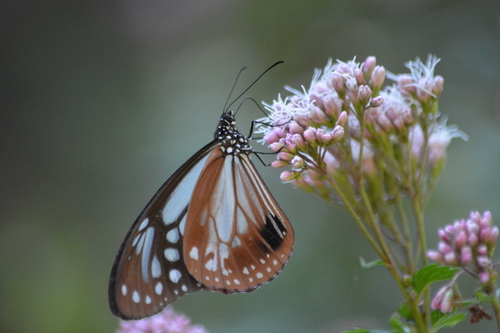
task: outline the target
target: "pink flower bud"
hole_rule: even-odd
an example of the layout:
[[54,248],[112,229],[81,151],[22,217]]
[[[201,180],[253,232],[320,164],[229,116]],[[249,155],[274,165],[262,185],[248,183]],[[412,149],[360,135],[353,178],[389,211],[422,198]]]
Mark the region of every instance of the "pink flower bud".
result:
[[372,94],[372,90],[366,85],[363,85],[359,87],[358,96],[359,100],[362,105],[366,105],[370,99]]
[[287,182],[291,181],[296,178],[298,177],[299,173],[294,171],[285,171],[281,173],[280,178],[282,181]]
[[372,98],[370,102],[370,106],[373,107],[378,107],[383,104],[384,100],[385,99],[381,96],[377,96],[373,98]]
[[468,241],[469,245],[473,247],[477,245],[478,243],[478,236],[475,234],[470,234],[468,238]]
[[289,132],[292,134],[302,134],[304,130],[296,121],[292,121],[288,124]]
[[274,151],[275,152],[277,152],[281,150],[284,146],[285,145],[279,142],[274,142],[269,145],[270,149]]
[[491,264],[491,260],[486,256],[478,256],[476,260],[477,264],[481,267],[484,268],[488,268]]
[[333,137],[331,133],[325,133],[325,134],[321,136],[321,141],[324,143],[322,144],[329,145],[332,141]]
[[341,126],[340,125],[336,125],[334,129],[331,134],[332,134],[333,138],[334,141],[336,142],[343,138],[344,134],[344,128]]
[[478,274],[478,277],[481,284],[487,284],[489,282],[490,278],[490,274],[486,271],[483,271]]
[[368,77],[371,76],[372,73],[376,65],[376,59],[374,56],[371,56],[367,57],[363,65],[363,71]]
[[351,77],[348,77],[346,80],[345,85],[347,90],[353,92],[357,92],[358,90],[358,86],[355,78]]
[[413,122],[413,116],[410,108],[404,108],[402,111],[402,115],[404,123],[408,126],[410,126]]
[[459,249],[463,247],[466,244],[467,240],[467,236],[465,232],[461,231],[456,237],[455,242],[455,246]]
[[445,230],[441,229],[439,229],[438,232],[439,237],[444,241],[449,243],[450,241],[450,240]]
[[468,264],[472,261],[472,251],[470,247],[468,246],[466,246],[461,249],[460,259],[460,263],[463,267],[464,266]]
[[303,159],[299,156],[295,156],[292,160],[291,162],[293,167],[295,170],[299,170],[303,168],[305,165],[305,163]]
[[458,262],[456,256],[454,252],[450,252],[450,253],[443,254],[443,258],[444,262],[448,265],[452,265],[452,266],[457,264]]
[[306,141],[311,145],[316,143],[316,132],[314,128],[310,127],[304,131],[303,135]]
[[497,226],[493,226],[492,231],[491,229],[491,234],[489,242],[489,245],[492,247],[494,247],[499,235],[499,230]]
[[331,119],[335,119],[338,117],[341,110],[341,102],[338,98],[330,96],[326,96],[324,100],[324,104],[325,112]]
[[353,73],[357,83],[357,85],[364,85],[366,83],[364,77],[363,73],[359,68],[355,68]]
[[348,115],[347,117],[347,112],[343,111],[342,112],[340,115],[336,124],[337,125],[344,127],[346,120],[347,122]]
[[293,159],[294,155],[290,153],[286,152],[279,152],[278,155],[278,159],[280,160],[289,162]]
[[488,242],[490,240],[491,234],[492,229],[488,228],[486,229],[482,229],[480,232],[479,236],[479,240],[481,243]]
[[441,242],[438,243],[438,249],[440,253],[446,254],[453,251],[449,243],[446,243],[441,241]]
[[338,73],[333,73],[331,77],[331,84],[333,88],[337,93],[342,94],[343,94],[345,81],[344,77]]
[[278,160],[276,160],[272,162],[271,165],[274,168],[280,168],[285,167],[289,165],[290,165],[290,163],[286,161]]
[[441,263],[443,262],[443,259],[441,255],[438,251],[434,250],[429,250],[427,253],[428,258],[434,261]]
[[408,95],[415,94],[416,90],[414,85],[415,83],[411,77],[407,75],[400,75],[397,80],[398,88],[401,93]]
[[296,147],[298,150],[303,152],[307,151],[307,145],[304,141],[302,136],[298,134],[293,134],[291,141],[295,143]]
[[317,124],[325,124],[328,120],[327,116],[319,107],[315,106],[313,107],[312,107],[309,114],[312,121],[316,123]]
[[374,90],[378,91],[382,86],[384,82],[386,74],[385,68],[382,66],[376,66],[371,76],[370,84],[373,90]]
[[264,141],[269,145],[270,145],[275,142],[279,141],[280,137],[274,128],[273,130],[268,133],[264,138]]
[[433,310],[437,310],[441,305],[445,296],[448,291],[449,287],[447,286],[438,290],[438,291],[431,302],[431,307]]
[[478,255],[487,256],[488,254],[488,249],[486,244],[480,244],[478,247]]
[[444,80],[443,77],[438,75],[439,76],[434,77],[433,82],[432,93],[437,97],[440,95],[443,89]]
[[441,304],[440,309],[442,313],[447,313],[452,311],[454,306],[453,301],[454,297],[454,293],[452,289],[451,289],[446,292],[446,293]]

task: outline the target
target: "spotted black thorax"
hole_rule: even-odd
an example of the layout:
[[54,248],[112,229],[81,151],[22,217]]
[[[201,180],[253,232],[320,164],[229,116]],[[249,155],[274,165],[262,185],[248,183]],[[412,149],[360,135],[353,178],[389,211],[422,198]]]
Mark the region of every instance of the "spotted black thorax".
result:
[[249,144],[249,139],[241,133],[236,127],[235,115],[233,111],[230,111],[223,114],[220,120],[216,131],[214,136],[216,140],[220,141],[221,149],[224,154],[235,154],[237,155],[242,153],[248,155],[253,152],[253,148]]

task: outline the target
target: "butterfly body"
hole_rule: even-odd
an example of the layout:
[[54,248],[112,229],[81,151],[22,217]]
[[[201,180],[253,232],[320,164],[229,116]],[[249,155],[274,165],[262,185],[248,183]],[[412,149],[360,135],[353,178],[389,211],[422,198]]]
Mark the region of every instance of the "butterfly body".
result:
[[198,151],[174,173],[158,191],[133,224],[120,248],[111,273],[109,288],[109,304],[114,315],[123,319],[138,319],[155,314],[173,301],[186,294],[202,289],[230,294],[251,291],[275,278],[283,268],[292,252],[294,239],[292,226],[266,187],[250,159],[253,150],[247,137],[241,134],[235,126],[235,119],[233,111],[226,111],[221,117],[213,141]]

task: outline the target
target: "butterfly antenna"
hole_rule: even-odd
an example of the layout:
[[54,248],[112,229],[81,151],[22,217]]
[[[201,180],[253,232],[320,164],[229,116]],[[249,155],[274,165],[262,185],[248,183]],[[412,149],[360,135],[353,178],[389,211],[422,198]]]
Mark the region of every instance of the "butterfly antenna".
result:
[[[279,64],[286,62],[284,61],[278,61],[264,71],[254,82],[250,84],[248,88],[247,88],[236,98],[228,105],[227,105],[227,101],[224,107],[224,112],[228,112],[226,111],[240,98],[265,74],[274,67],[278,65]],[[239,76],[241,73],[246,67],[244,67],[239,73],[238,75],[231,91],[231,94],[233,91]],[[229,101],[229,96],[228,99]]]
[[[223,110],[224,112],[228,109],[226,109],[226,105],[227,105],[234,90],[240,75],[241,75],[242,72],[248,68],[246,66],[241,68],[235,80],[229,95],[225,103]],[[229,108],[231,104],[235,103],[233,102],[227,107]]]

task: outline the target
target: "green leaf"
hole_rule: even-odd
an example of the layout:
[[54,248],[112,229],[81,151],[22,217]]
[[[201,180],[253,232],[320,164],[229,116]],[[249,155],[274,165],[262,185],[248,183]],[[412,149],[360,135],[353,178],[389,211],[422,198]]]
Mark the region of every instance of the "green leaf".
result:
[[407,304],[405,303],[401,303],[398,307],[398,312],[400,316],[407,320],[409,320],[413,319],[413,317],[409,308]]
[[389,322],[391,326],[394,330],[393,333],[406,333],[406,331],[404,328],[403,324],[400,319],[400,317],[396,314],[395,314],[390,318]]
[[495,294],[489,295],[486,294],[480,290],[479,290],[477,291],[476,292],[476,296],[479,301],[485,303],[491,303],[495,302]]
[[[466,315],[462,313],[455,313],[458,311],[453,311],[455,312],[444,314],[442,314],[438,320],[433,324],[432,328],[432,332],[434,333],[443,328],[448,327],[453,327],[459,323],[466,319]],[[434,312],[438,311],[441,312],[438,310],[434,310],[431,316],[432,317],[434,316]]]
[[375,260],[370,262],[366,262],[364,258],[363,257],[359,257],[361,267],[364,268],[371,268],[378,265],[384,265],[382,261],[380,260]]
[[450,279],[460,270],[458,269],[453,269],[447,266],[439,267],[439,264],[433,264],[425,267],[416,272],[412,279],[412,283],[414,288],[417,292],[419,294],[427,288],[431,284],[433,283]]

